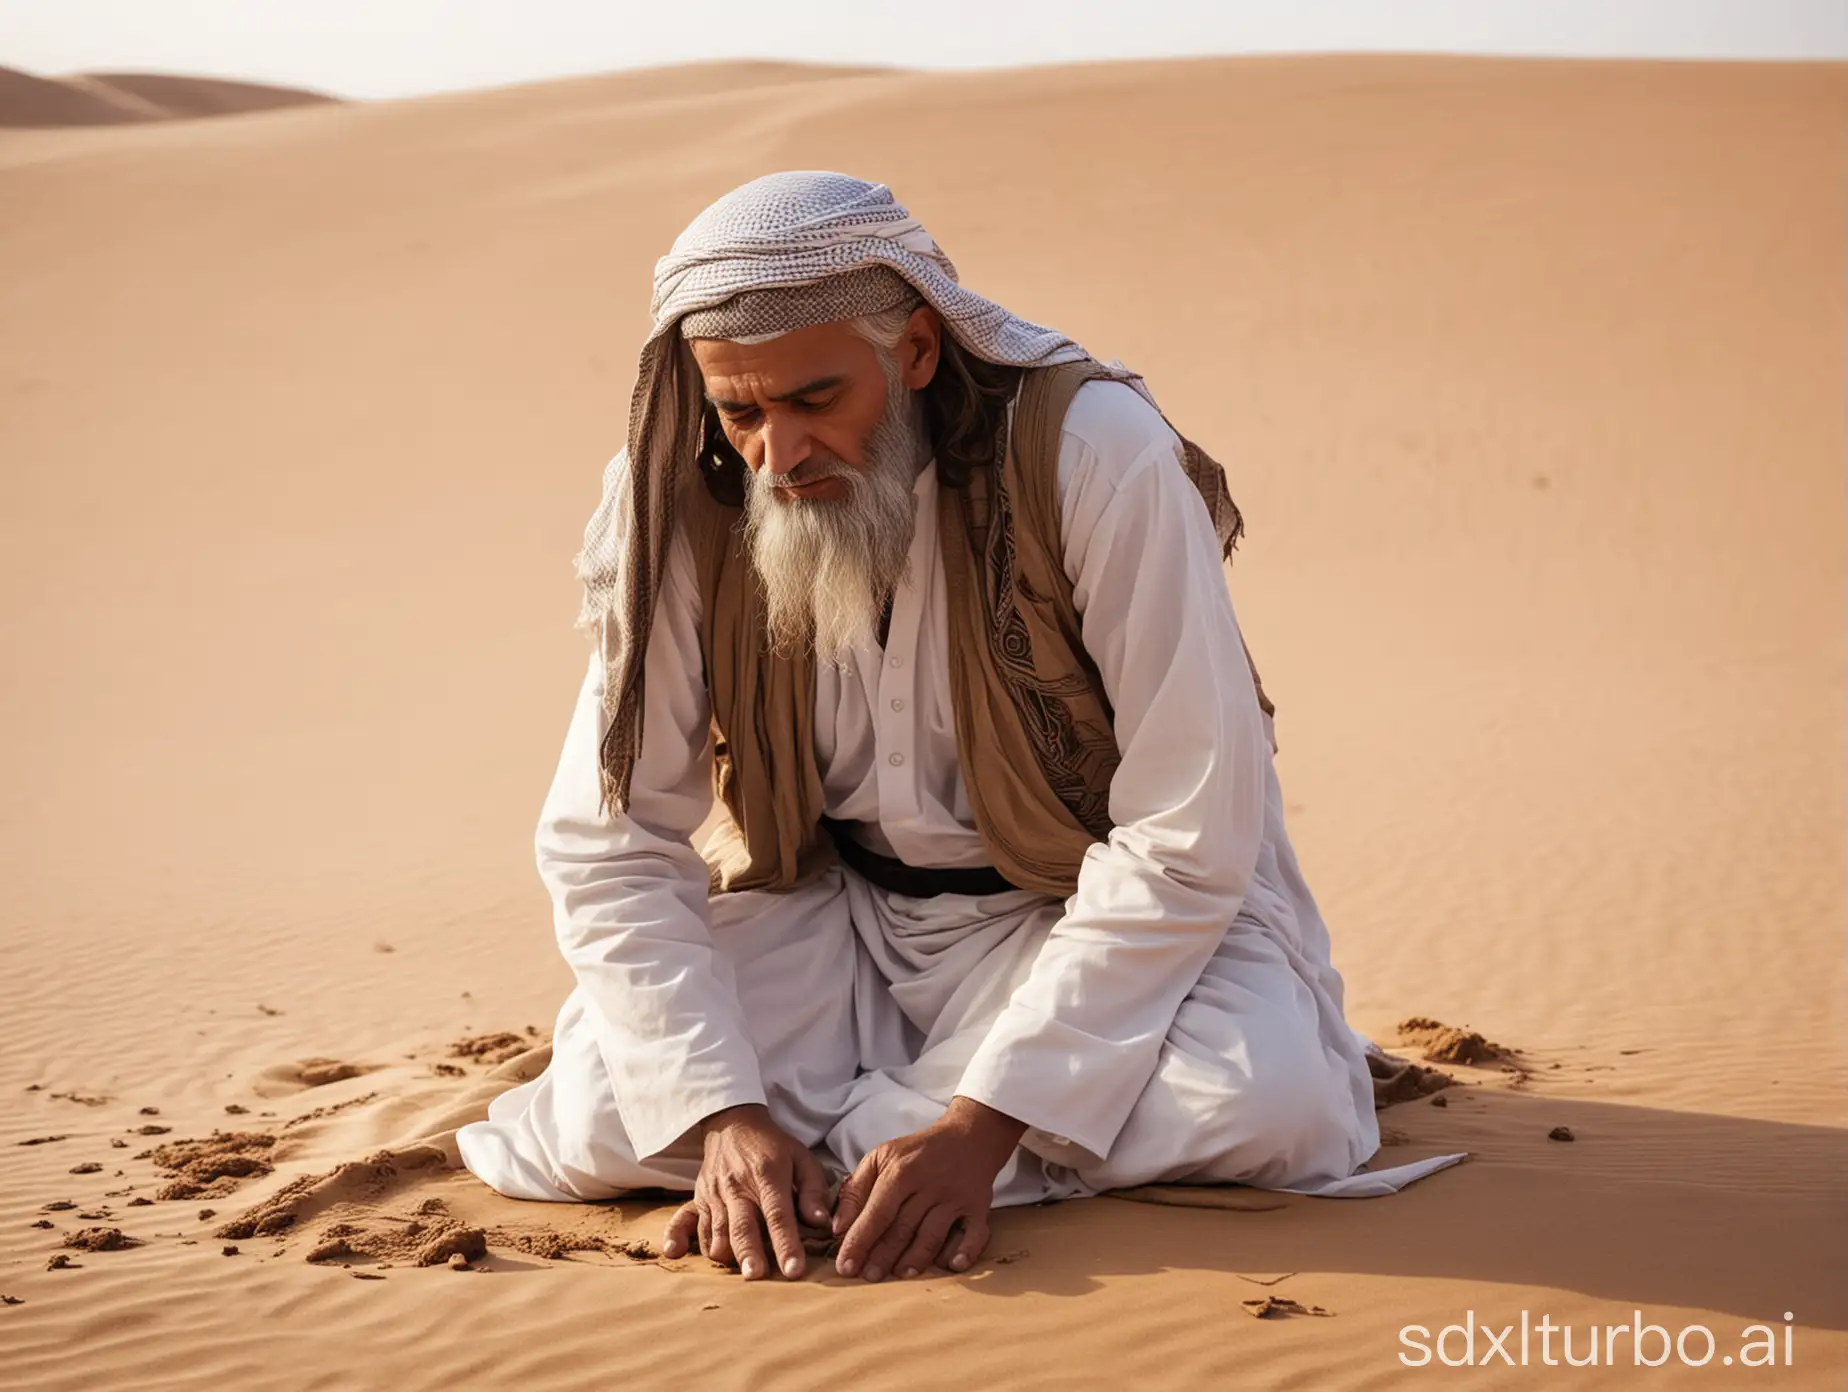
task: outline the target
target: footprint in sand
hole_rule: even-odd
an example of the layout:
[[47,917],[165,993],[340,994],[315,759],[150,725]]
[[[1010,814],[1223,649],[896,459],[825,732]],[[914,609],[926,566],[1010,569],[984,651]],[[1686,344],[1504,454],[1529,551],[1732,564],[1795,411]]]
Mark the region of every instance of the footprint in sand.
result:
[[263,1098],[280,1098],[306,1090],[360,1077],[379,1070],[384,1065],[360,1063],[317,1057],[274,1066],[260,1072],[252,1082],[252,1090]]

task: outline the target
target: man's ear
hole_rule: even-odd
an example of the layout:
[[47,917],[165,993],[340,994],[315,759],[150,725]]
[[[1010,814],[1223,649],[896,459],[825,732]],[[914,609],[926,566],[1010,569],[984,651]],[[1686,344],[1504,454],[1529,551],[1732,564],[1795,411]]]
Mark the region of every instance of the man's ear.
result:
[[940,361],[942,323],[937,311],[925,304],[911,314],[898,348],[902,379],[907,387],[915,391],[927,387],[934,378]]

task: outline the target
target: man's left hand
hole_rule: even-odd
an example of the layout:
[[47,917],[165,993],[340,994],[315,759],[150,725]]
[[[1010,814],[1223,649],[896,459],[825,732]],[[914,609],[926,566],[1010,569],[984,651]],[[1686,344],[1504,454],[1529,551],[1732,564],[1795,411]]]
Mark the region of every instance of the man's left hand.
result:
[[832,1231],[843,1238],[835,1265],[840,1274],[876,1282],[893,1272],[912,1277],[936,1263],[951,1271],[966,1271],[986,1248],[994,1179],[1012,1154],[1026,1125],[977,1102],[958,1096],[939,1121],[921,1131],[881,1145],[867,1155],[839,1192]]

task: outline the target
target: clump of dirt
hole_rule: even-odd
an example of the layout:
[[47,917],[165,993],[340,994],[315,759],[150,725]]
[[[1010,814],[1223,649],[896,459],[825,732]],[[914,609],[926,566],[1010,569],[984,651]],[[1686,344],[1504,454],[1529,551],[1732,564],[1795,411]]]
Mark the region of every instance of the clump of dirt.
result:
[[241,1104],[233,1103],[225,1105],[224,1110],[225,1114],[236,1116],[248,1114],[249,1109]]
[[129,1148],[129,1143],[118,1137],[111,1137],[110,1144],[112,1148],[122,1149]]
[[145,1124],[130,1129],[129,1134],[149,1137],[170,1134],[172,1128],[168,1126],[155,1124]]
[[81,1264],[72,1262],[68,1254],[58,1253],[50,1258],[46,1267],[48,1271],[64,1269],[82,1269]]
[[73,1091],[68,1093],[51,1093],[50,1097],[54,1100],[63,1100],[90,1107],[99,1107],[107,1104],[111,1099],[105,1096],[87,1095]]
[[139,1240],[127,1236],[118,1228],[91,1227],[64,1235],[63,1246],[89,1252],[113,1251],[141,1245]]
[[273,1168],[268,1156],[277,1138],[265,1133],[215,1131],[210,1137],[166,1143],[149,1152],[149,1157],[159,1168],[172,1172],[175,1177],[154,1195],[158,1200],[187,1200],[205,1197],[221,1197],[233,1191],[240,1180],[270,1173]]
[[82,1162],[70,1168],[69,1173],[79,1175],[98,1173],[104,1168],[99,1162]]
[[29,1138],[16,1143],[20,1146],[35,1146],[59,1142],[68,1139],[68,1135],[62,1134]]
[[437,1076],[451,1078],[461,1078],[467,1076],[466,1070],[458,1065],[441,1062],[432,1064],[433,1073]]
[[127,1206],[135,1207],[144,1206],[152,1206],[154,1201],[144,1196],[137,1196],[129,1200]]
[[528,1039],[512,1032],[500,1032],[464,1038],[453,1043],[449,1046],[449,1057],[469,1059],[483,1064],[494,1065],[505,1062],[532,1047]]
[[1574,1133],[1569,1127],[1562,1125],[1551,1129],[1548,1134],[1548,1139],[1557,1142],[1574,1142],[1576,1138]]
[[1428,1062],[1474,1065],[1511,1060],[1516,1052],[1489,1040],[1476,1031],[1448,1026],[1429,1017],[1413,1016],[1401,1021],[1397,1027],[1400,1041],[1420,1050]]
[[1450,1075],[1385,1053],[1368,1053],[1367,1060],[1374,1087],[1374,1103],[1376,1110],[1431,1095],[1454,1085],[1456,1080]]
[[47,1203],[41,1207],[41,1212],[57,1212],[74,1210],[78,1206],[75,1202],[62,1200]]

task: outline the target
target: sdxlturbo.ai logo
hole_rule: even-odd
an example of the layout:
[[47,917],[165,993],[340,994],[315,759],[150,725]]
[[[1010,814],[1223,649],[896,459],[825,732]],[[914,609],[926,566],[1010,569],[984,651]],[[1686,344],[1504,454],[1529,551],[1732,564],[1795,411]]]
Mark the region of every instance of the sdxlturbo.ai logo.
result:
[[1616,1366],[1621,1360],[1633,1366],[1657,1367],[1673,1359],[1684,1366],[1701,1367],[1717,1359],[1723,1365],[1753,1367],[1791,1366],[1793,1358],[1793,1312],[1784,1311],[1781,1342],[1775,1325],[1751,1324],[1740,1331],[1735,1352],[1719,1353],[1719,1341],[1707,1326],[1692,1323],[1671,1334],[1667,1327],[1646,1322],[1639,1309],[1628,1324],[1556,1324],[1544,1313],[1536,1324],[1523,1309],[1518,1321],[1499,1327],[1477,1321],[1472,1308],[1462,1323],[1443,1326],[1434,1339],[1428,1326],[1408,1325],[1401,1327],[1399,1361],[1414,1368],[1437,1362],[1449,1367],[1474,1366]]

